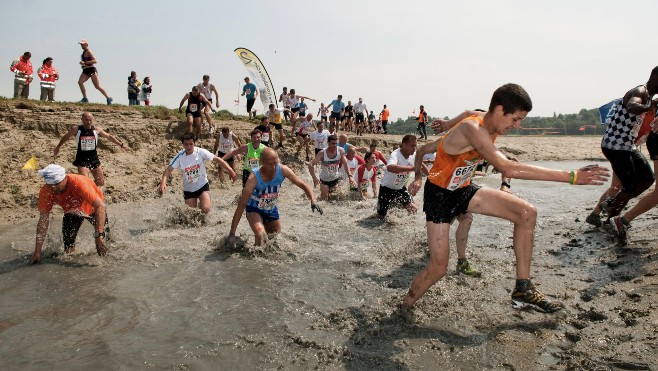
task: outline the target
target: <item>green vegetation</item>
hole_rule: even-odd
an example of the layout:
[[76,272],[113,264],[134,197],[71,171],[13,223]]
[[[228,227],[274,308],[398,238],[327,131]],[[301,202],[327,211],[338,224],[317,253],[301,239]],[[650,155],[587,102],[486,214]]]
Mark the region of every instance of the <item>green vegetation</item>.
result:
[[[604,127],[599,123],[598,109],[581,109],[579,113],[575,114],[556,114],[552,117],[528,117],[523,121],[521,129],[514,129],[508,134],[515,135],[602,135]],[[417,126],[417,118],[414,116],[410,116],[404,120],[400,118],[388,126],[388,132],[392,134],[400,134],[415,133]],[[430,122],[436,118],[430,117]]]

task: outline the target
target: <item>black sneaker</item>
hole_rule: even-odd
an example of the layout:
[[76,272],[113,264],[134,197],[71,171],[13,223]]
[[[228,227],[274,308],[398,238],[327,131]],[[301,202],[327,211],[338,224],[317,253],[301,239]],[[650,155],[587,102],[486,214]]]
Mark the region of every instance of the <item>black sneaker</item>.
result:
[[627,232],[630,228],[630,224],[626,219],[621,216],[617,216],[610,219],[610,223],[617,239],[617,241],[620,245],[624,246],[628,244]]
[[515,288],[511,296],[511,302],[512,308],[517,309],[531,308],[540,312],[547,313],[552,313],[563,309],[562,303],[549,301],[542,293],[535,288],[534,284],[531,284],[529,288],[525,291],[519,291]]
[[585,221],[589,224],[593,226],[598,228],[602,226],[601,218],[600,214],[598,214],[594,212],[593,212],[589,214]]

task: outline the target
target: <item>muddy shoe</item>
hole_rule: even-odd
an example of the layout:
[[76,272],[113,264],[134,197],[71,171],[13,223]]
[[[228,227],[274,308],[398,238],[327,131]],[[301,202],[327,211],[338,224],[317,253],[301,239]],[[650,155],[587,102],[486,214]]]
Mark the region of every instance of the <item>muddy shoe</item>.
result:
[[592,214],[589,214],[585,221],[589,224],[595,227],[601,227],[601,223],[602,225],[600,214],[598,214],[594,212],[590,213]]
[[413,307],[411,307],[403,303],[398,305],[396,309],[391,313],[391,319],[404,323],[411,324],[415,323],[414,315],[413,311]]
[[623,246],[628,245],[627,231],[631,228],[630,224],[626,219],[621,216],[617,216],[610,219],[610,225],[611,225],[618,243]]
[[531,308],[540,312],[547,313],[552,313],[563,309],[563,305],[558,302],[550,302],[541,292],[537,290],[532,283],[526,291],[519,291],[515,288],[512,294],[511,300],[511,304],[514,309],[518,309]]
[[457,265],[456,269],[458,273],[463,274],[468,276],[479,277],[481,273],[472,267],[467,259],[458,259]]

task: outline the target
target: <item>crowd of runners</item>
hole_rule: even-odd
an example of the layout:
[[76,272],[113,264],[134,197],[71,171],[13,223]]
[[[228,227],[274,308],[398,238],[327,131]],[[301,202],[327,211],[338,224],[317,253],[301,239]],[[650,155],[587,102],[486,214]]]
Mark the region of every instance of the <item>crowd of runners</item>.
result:
[[[283,181],[287,178],[307,195],[312,212],[324,213],[319,201],[329,200],[335,193],[350,192],[358,199],[377,198],[376,218],[385,218],[391,208],[400,207],[414,214],[419,207],[413,197],[423,188],[422,208],[426,219],[429,262],[413,281],[400,309],[408,312],[430,287],[446,274],[450,251],[449,228],[456,219],[459,224],[456,233],[458,259],[457,272],[475,276],[479,273],[468,261],[466,253],[469,230],[475,213],[503,219],[513,222],[513,246],[516,259],[516,280],[511,296],[512,308],[530,307],[543,312],[555,312],[564,306],[540,293],[531,280],[531,263],[537,215],[534,205],[509,192],[513,178],[567,183],[574,185],[603,185],[611,174],[613,180],[586,221],[615,235],[619,243],[626,243],[631,221],[658,204],[658,192],[653,191],[624,213],[624,208],[631,199],[639,196],[655,182],[654,174],[648,162],[636,147],[638,139],[645,141],[655,168],[658,163],[658,120],[654,120],[657,102],[651,98],[658,92],[658,70],[656,66],[646,84],[631,89],[612,108],[601,145],[603,154],[610,161],[612,172],[595,164],[572,170],[557,170],[528,165],[506,156],[495,145],[496,138],[518,127],[532,109],[532,102],[527,92],[517,84],[504,84],[494,92],[487,110],[467,110],[453,119],[430,121],[422,105],[418,119],[418,135],[406,134],[386,158],[374,144],[366,148],[349,144],[348,135],[387,131],[389,112],[385,105],[377,120],[360,97],[357,104],[344,103],[341,95],[326,105],[322,102],[315,117],[304,102],[316,100],[285,88],[279,99],[283,107],[269,106],[244,143],[227,126],[216,130],[212,152],[197,145],[204,118],[212,135],[214,129],[209,112],[219,107],[219,94],[207,75],[182,98],[179,110],[186,104],[187,132],[179,138],[183,149],[174,155],[162,175],[158,191],[165,194],[170,176],[176,168],[181,171],[184,203],[208,214],[212,209],[207,161],[218,164],[221,180],[236,180],[241,169],[242,188],[228,233],[227,242],[234,242],[237,228],[244,215],[254,235],[256,246],[266,243],[269,234],[281,232],[282,224],[277,204]],[[103,194],[103,173],[97,151],[99,137],[107,139],[125,150],[131,150],[121,140],[93,124],[93,116],[85,111],[79,125],[72,126],[53,150],[56,157],[65,141],[75,137],[77,149],[74,163],[80,175],[66,174],[63,167],[53,164],[39,171],[45,182],[39,194],[39,218],[33,262],[39,262],[53,204],[59,204],[66,212],[62,230],[65,252],[73,251],[78,230],[85,219],[94,225],[97,251],[102,256],[108,251],[104,243],[109,232]],[[308,184],[280,159],[280,151],[292,142],[299,160],[306,163],[312,184]],[[501,189],[481,187],[472,181],[476,172],[490,166],[502,174]],[[244,88],[250,120],[257,117],[253,107],[259,89],[246,77]],[[81,41],[84,50],[81,65],[91,69],[93,56]],[[428,141],[427,124],[438,134],[435,140]],[[91,171],[94,181],[87,176]]]

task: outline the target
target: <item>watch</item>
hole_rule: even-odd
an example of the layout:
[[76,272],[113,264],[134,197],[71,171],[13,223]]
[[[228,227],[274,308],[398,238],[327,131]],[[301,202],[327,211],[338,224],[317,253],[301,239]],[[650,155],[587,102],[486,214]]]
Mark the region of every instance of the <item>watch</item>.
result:
[[94,231],[93,237],[96,238],[100,237],[105,238],[105,234],[104,230],[103,232]]

